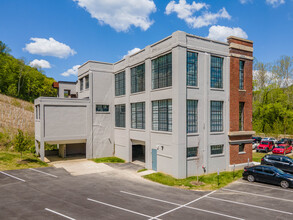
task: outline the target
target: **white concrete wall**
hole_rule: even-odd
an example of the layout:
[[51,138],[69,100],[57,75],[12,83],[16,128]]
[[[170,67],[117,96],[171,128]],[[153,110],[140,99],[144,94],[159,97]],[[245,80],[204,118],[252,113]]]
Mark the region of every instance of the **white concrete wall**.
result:
[[70,90],[70,94],[72,95],[76,95],[76,83],[66,82],[59,82],[58,95],[59,98],[64,98],[64,90]]

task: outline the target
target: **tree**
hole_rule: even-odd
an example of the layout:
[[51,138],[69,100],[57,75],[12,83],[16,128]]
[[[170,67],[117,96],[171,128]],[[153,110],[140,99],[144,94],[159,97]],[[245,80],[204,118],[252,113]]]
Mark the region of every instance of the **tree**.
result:
[[265,64],[261,62],[255,61],[254,66],[254,84],[255,90],[260,90],[264,88],[270,84],[271,82],[271,77],[268,72],[270,65],[269,64]]
[[293,74],[293,58],[292,58],[288,56],[283,56],[273,65],[272,70],[272,72],[276,79],[279,86],[282,87],[287,88],[290,84],[291,78]]
[[12,51],[11,50],[6,44],[1,41],[0,42],[0,54],[8,54]]
[[15,138],[14,148],[16,151],[21,153],[21,161],[22,159],[22,155],[23,151],[27,150],[27,147],[28,141],[24,134],[22,130],[18,129],[18,133],[15,137]]

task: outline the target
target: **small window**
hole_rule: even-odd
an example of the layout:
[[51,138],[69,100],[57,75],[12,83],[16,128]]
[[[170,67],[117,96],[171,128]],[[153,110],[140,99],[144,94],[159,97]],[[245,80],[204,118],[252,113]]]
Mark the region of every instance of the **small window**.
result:
[[71,91],[69,90],[64,90],[64,98],[67,98],[71,95]]
[[198,153],[198,147],[188,147],[187,150],[187,158],[190,157],[197,157]]
[[239,153],[242,152],[244,152],[245,146],[245,144],[241,143],[243,144],[239,144]]
[[219,57],[211,56],[211,66],[210,87],[213,88],[223,88],[223,58]]
[[115,108],[115,126],[118,127],[125,127],[125,113],[126,109],[125,104],[121,104],[123,105],[116,105]]
[[244,129],[244,102],[239,102],[239,131],[243,131]]
[[83,91],[83,81],[84,81],[82,77],[79,81],[80,85],[80,91]]
[[223,154],[223,149],[224,145],[212,145],[211,148],[211,155],[214,155]]
[[96,112],[109,112],[109,105],[96,105]]
[[89,75],[85,76],[85,89],[88,89],[89,87]]
[[245,62],[240,60],[239,63],[239,89],[242,90],[244,89],[244,66]]
[[187,79],[186,81],[188,86],[198,86],[198,76],[197,72],[198,72],[197,68],[198,62],[198,54],[193,52],[189,52],[188,50],[187,55],[187,67],[186,73]]
[[210,120],[210,131],[213,132],[219,132],[223,131],[223,102],[221,101],[211,101]]
[[124,71],[122,72],[121,72],[115,75],[115,96],[118,96],[125,95],[125,71]]

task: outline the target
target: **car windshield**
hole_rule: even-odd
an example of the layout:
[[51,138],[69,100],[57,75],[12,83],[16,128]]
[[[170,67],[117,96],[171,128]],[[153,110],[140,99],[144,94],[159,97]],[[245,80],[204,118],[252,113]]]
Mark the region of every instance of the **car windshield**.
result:
[[268,145],[268,142],[266,141],[261,142],[262,145]]
[[280,148],[284,149],[286,147],[282,145],[279,145],[275,148]]
[[276,173],[283,175],[285,173],[283,171],[275,167],[271,167],[272,170]]
[[283,138],[278,142],[284,142],[286,140]]

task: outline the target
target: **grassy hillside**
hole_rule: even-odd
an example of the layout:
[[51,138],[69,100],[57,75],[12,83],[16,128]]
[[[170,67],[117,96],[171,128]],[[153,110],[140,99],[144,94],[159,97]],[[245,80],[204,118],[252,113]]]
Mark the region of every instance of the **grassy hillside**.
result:
[[32,103],[28,102],[15,98],[0,94],[0,147],[11,147],[13,138],[19,129],[23,131],[27,136],[32,137],[34,136],[34,106]]

